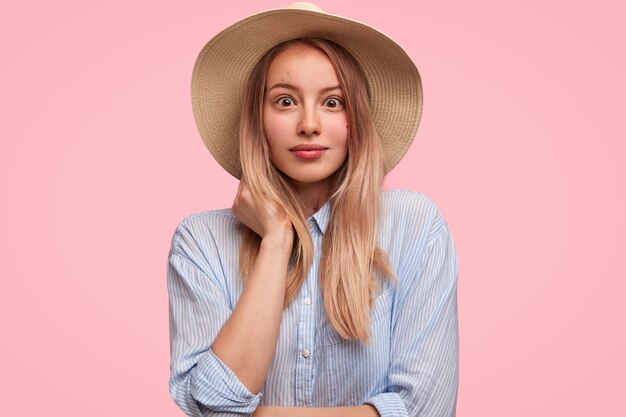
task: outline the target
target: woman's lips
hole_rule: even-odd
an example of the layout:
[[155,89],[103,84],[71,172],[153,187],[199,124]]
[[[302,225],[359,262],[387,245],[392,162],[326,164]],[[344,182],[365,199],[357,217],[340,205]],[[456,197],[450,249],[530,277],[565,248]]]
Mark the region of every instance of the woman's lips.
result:
[[320,158],[324,152],[327,148],[320,145],[310,144],[312,145],[299,145],[291,148],[290,151],[294,153],[298,158],[308,160]]
[[316,159],[321,157],[325,150],[326,149],[313,149],[309,150],[296,150],[292,151],[298,158],[310,160],[311,159]]

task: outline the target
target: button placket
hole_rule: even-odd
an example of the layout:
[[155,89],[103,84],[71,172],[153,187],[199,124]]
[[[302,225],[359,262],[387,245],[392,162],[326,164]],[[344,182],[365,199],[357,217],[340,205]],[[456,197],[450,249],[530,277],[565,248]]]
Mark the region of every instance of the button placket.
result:
[[299,301],[297,304],[299,312],[299,328],[297,342],[296,376],[295,381],[296,405],[310,407],[314,399],[315,375],[318,358],[315,354],[315,349],[317,348],[315,323],[318,315],[318,304],[313,302],[319,295],[318,286],[319,263],[321,255],[322,236],[314,218],[307,220],[314,246],[314,257],[312,265],[307,274],[304,284],[298,297]]

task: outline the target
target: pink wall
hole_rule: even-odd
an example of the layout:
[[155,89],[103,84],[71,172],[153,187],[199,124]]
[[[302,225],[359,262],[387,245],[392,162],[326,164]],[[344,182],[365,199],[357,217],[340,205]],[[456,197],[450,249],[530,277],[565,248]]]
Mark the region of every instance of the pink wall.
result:
[[[560,0],[513,2],[491,0],[432,2],[397,1],[369,2],[319,0],[322,9],[371,23],[404,45],[421,70],[425,91],[424,116],[414,145],[402,163],[389,175],[386,186],[423,191],[437,202],[450,224],[459,254],[459,309],[461,333],[461,360],[458,416],[484,417],[617,415],[626,369],[624,236],[626,232],[624,98],[626,94],[624,2],[603,0],[593,3]],[[169,352],[165,264],[171,236],[177,223],[190,213],[230,206],[237,184],[210,158],[195,129],[189,95],[190,72],[197,53],[209,37],[235,20],[264,9],[286,5],[281,1],[226,1],[217,9],[207,1],[132,1],[89,2],[64,0],[55,2],[12,2],[0,14],[0,138],[2,278],[0,282],[2,381],[0,415],[98,416],[182,416],[168,394]]]

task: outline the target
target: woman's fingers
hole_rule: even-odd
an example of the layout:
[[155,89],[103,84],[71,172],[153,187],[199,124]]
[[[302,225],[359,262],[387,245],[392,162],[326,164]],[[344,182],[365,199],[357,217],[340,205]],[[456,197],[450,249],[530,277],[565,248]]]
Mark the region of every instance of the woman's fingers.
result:
[[263,238],[267,234],[275,230],[282,231],[286,229],[291,230],[291,223],[286,215],[277,205],[266,202],[257,204],[254,200],[245,180],[241,179],[237,194],[233,203],[232,210],[237,218],[256,233]]
[[243,223],[262,237],[263,235],[263,228],[262,223],[259,218],[261,215],[258,211],[254,202],[251,194],[244,181],[240,181],[240,182],[237,194],[233,203],[232,210],[236,217]]

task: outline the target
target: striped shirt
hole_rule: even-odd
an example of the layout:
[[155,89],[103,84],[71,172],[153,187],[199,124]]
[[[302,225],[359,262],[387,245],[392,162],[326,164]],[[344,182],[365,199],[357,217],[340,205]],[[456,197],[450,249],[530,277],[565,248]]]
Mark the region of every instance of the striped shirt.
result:
[[213,341],[233,310],[243,289],[238,273],[238,262],[241,237],[237,219],[229,209],[208,211],[190,215],[179,223],[172,238],[167,267],[167,280],[169,300],[171,371],[169,387],[172,398],[188,416],[234,416],[249,415],[260,405],[319,407],[373,405],[382,417],[401,416],[441,417],[455,415],[458,380],[457,268],[455,247],[446,222],[434,202],[422,193],[403,190],[386,190],[381,193],[379,245],[388,255],[399,283],[387,280],[376,299],[372,311],[372,337],[370,345],[342,340],[332,327],[325,314],[318,280],[322,239],[329,221],[330,201],[322,207],[307,221],[314,245],[314,259],[299,293],[283,312],[274,360],[264,386],[258,394],[253,395],[211,349]]

